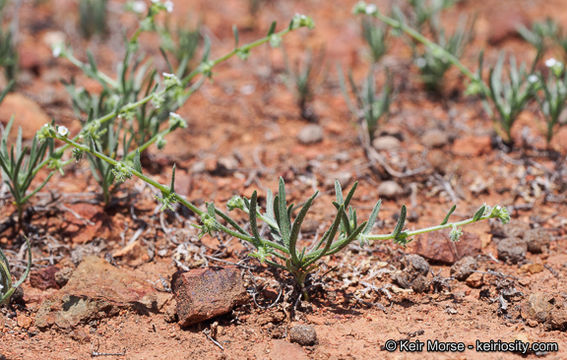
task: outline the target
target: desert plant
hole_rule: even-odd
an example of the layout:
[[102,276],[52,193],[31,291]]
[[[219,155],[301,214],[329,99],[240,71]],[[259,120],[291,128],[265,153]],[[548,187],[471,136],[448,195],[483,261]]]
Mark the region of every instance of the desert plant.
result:
[[510,57],[507,77],[503,79],[503,68],[505,57],[501,54],[494,68],[490,69],[489,78],[489,96],[497,111],[498,115],[497,119],[500,129],[504,131],[503,138],[508,143],[512,142],[511,130],[514,123],[529,101],[533,99],[535,94],[536,85],[533,81],[529,81],[529,74],[527,73],[525,64],[521,64],[518,68],[514,57]]
[[391,78],[389,76],[379,95],[376,91],[376,82],[374,73],[375,69],[371,69],[361,85],[358,86],[352,76],[352,71],[348,75],[348,82],[355,99],[354,104],[351,100],[345,82],[344,75],[341,68],[338,68],[339,83],[348,107],[352,114],[359,120],[360,124],[367,132],[370,139],[373,139],[381,119],[387,117],[389,112],[389,107],[391,102],[392,86]]
[[[272,266],[287,271],[294,277],[297,287],[307,300],[308,295],[305,285],[307,278],[319,265],[318,261],[324,257],[338,253],[356,239],[362,243],[379,240],[392,240],[397,243],[404,245],[411,241],[413,236],[427,232],[451,228],[451,239],[457,241],[462,233],[460,226],[491,218],[498,218],[505,223],[509,222],[510,218],[506,209],[499,206],[492,208],[484,205],[469,219],[453,223],[448,222],[449,216],[456,210],[454,205],[440,224],[432,227],[413,231],[404,230],[407,210],[402,206],[397,224],[392,233],[380,235],[371,233],[381,206],[380,200],[376,203],[368,221],[359,224],[356,211],[350,204],[357,185],[354,185],[345,198],[339,182],[335,181],[336,202],[333,203],[336,213],[332,224],[320,239],[316,240],[309,246],[305,246],[299,249],[299,238],[302,223],[316,196],[317,192],[305,201],[297,215],[293,217],[294,205],[287,202],[284,180],[280,178],[278,191],[275,196],[268,191],[265,212],[260,209],[257,192],[253,193],[250,199],[238,196],[232,198],[227,204],[228,210],[239,209],[248,214],[249,232],[226,213],[219,209],[212,203],[207,203],[205,210],[199,208],[177,193],[174,188],[175,176],[174,166],[170,186],[163,185],[143,174],[138,151],[131,165],[125,162],[119,162],[60,133],[52,127],[45,129],[44,133],[48,136],[64,142],[83,152],[91,154],[113,166],[115,170],[124,179],[135,176],[160,190],[162,194],[160,200],[165,208],[173,209],[175,203],[179,202],[200,217],[201,225],[196,225],[203,234],[221,231],[252,244],[257,249],[250,255]],[[264,235],[257,224],[259,219],[269,227],[268,235]]]
[[[273,47],[279,46],[284,36],[290,32],[303,27],[314,28],[314,23],[308,16],[296,14],[285,29],[275,33],[276,23],[273,22],[266,36],[249,44],[239,45],[237,31],[235,31],[235,48],[228,53],[216,59],[210,59],[210,42],[206,41],[200,65],[183,78],[178,78],[175,74],[163,73],[160,82],[154,82],[155,71],[151,72],[145,87],[139,85],[146,71],[138,69],[139,63],[129,67],[128,56],[138,47],[138,39],[142,31],[156,29],[155,16],[161,11],[172,11],[172,2],[153,1],[146,15],[141,21],[140,26],[128,41],[127,54],[119,71],[119,79],[115,80],[98,69],[91,55],[88,64],[78,60],[64,44],[58,44],[53,47],[53,55],[64,57],[83,70],[86,75],[100,82],[104,90],[99,96],[91,95],[81,89],[77,89],[73,83],[68,84],[74,103],[75,109],[87,115],[80,132],[73,140],[79,141],[89,149],[98,153],[102,150],[107,159],[111,159],[114,169],[94,158],[91,152],[86,153],[91,159],[91,167],[95,169],[95,176],[103,188],[103,194],[108,205],[114,184],[122,182],[127,176],[113,165],[122,162],[132,164],[136,155],[155,143],[161,148],[165,143],[164,136],[175,129],[185,126],[185,121],[178,115],[170,110],[181,106],[206,79],[213,76],[212,71],[214,67],[236,55],[245,60],[253,48],[268,43]],[[39,162],[32,172],[34,176],[47,165],[60,170],[73,159],[62,161],[61,159],[65,151],[73,147],[69,143],[50,151],[50,156]],[[52,137],[49,131],[51,126],[47,125],[38,132],[38,140],[44,140]],[[73,149],[73,158],[79,160],[86,152],[79,149]],[[64,126],[57,126],[56,131],[66,136],[69,132]],[[159,130],[166,120],[168,124],[163,130]],[[135,119],[137,123],[135,127],[132,123]],[[200,74],[200,78],[194,81]]]
[[560,116],[564,111],[567,101],[567,73],[564,64],[550,57],[546,62],[549,69],[548,77],[532,75],[531,80],[534,82],[539,82],[542,91],[538,93],[536,98],[546,123],[546,129],[545,134],[548,146],[552,139],[557,126],[565,125],[565,123],[560,123]]
[[24,207],[28,200],[44,186],[49,180],[53,174],[52,171],[43,182],[30,192],[29,190],[37,173],[37,166],[46,156],[48,148],[52,150],[54,142],[50,139],[40,144],[36,136],[34,137],[31,148],[23,147],[22,140],[22,132],[20,127],[14,143],[8,148],[8,140],[14,120],[13,117],[3,131],[0,146],[0,167],[3,180],[7,185],[13,197],[18,213],[18,218],[21,226]]
[[11,297],[17,288],[24,282],[28,275],[30,271],[32,264],[31,249],[29,241],[27,237],[25,237],[27,249],[28,256],[28,260],[27,264],[26,269],[19,280],[15,283],[13,283],[12,276],[10,269],[10,264],[3,251],[0,248],[0,306],[8,303]]
[[[530,73],[526,69],[524,64],[517,66],[514,58],[510,58],[510,66],[507,78],[503,76],[504,55],[501,55],[495,66],[490,70],[489,83],[485,83],[482,77],[483,63],[483,56],[482,51],[479,57],[479,64],[476,74],[464,66],[457,57],[438,44],[430,40],[398,18],[395,19],[380,12],[376,6],[362,1],[355,5],[353,12],[357,14],[372,15],[398,31],[404,32],[413,39],[428,48],[436,56],[453,65],[470,80],[466,93],[480,95],[492,101],[493,105],[499,116],[494,116],[494,120],[505,142],[512,143],[511,132],[512,125],[526,105],[534,96],[536,88],[536,83],[528,81]],[[489,111],[491,106],[486,106]]]
[[7,30],[2,30],[0,27],[0,67],[3,67],[5,75],[8,80],[14,80],[16,76],[18,65],[18,54],[13,43],[12,37],[12,33]]
[[[414,61],[419,69],[422,80],[428,90],[437,92],[441,89],[443,82],[444,75],[449,69],[452,64],[441,54],[437,54],[434,49],[425,46],[420,54],[419,51]],[[472,38],[472,31],[474,22],[461,19],[458,27],[452,35],[447,37],[445,29],[440,26],[435,33],[437,38],[436,43],[443,48],[446,52],[451,54],[457,58],[461,57],[466,46]]]
[[[170,72],[181,78],[188,74],[191,69],[192,61],[195,57],[202,41],[202,37],[198,28],[193,29],[188,27],[178,26],[175,31],[166,26],[162,29],[159,30],[162,46],[162,53],[168,64]],[[176,70],[171,63],[166,53],[172,54],[176,62]]]
[[282,48],[285,66],[287,74],[288,85],[295,94],[297,105],[300,111],[301,117],[307,121],[316,122],[317,118],[312,109],[309,103],[313,100],[318,72],[323,66],[325,52],[324,48],[320,48],[314,56],[312,51],[308,50],[305,56],[305,60],[302,62],[297,61],[294,66],[290,65],[287,55],[283,47]]
[[369,19],[363,18],[361,28],[362,26],[362,36],[368,47],[370,51],[371,59],[373,63],[378,63],[382,57],[386,54],[387,50],[387,46],[386,42],[388,34],[388,28],[386,27],[373,24]]

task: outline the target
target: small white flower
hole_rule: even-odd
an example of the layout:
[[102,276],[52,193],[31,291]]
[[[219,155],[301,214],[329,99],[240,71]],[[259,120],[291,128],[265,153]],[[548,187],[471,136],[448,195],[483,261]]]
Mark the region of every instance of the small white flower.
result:
[[64,44],[60,43],[53,46],[52,53],[53,57],[57,58],[61,56],[63,52],[64,48]]
[[160,0],[151,0],[151,2],[155,4],[160,3]]
[[69,130],[64,126],[58,126],[57,129],[58,135],[62,137],[66,137],[69,133]]
[[166,1],[164,4],[167,12],[170,13],[172,13],[174,5],[172,1]]
[[529,83],[533,83],[531,84],[537,83],[539,79],[537,75],[533,74],[529,75],[527,79]]
[[366,14],[370,15],[374,14],[377,10],[377,8],[375,4],[368,4],[365,9],[366,13]]
[[136,1],[132,4],[132,8],[134,12],[138,13],[142,13],[146,12],[147,8],[146,3],[143,1]]
[[550,68],[556,66],[559,62],[554,58],[550,58],[545,61],[545,63],[546,67]]
[[176,75],[172,73],[163,72],[162,75],[163,77],[167,79],[176,78]]

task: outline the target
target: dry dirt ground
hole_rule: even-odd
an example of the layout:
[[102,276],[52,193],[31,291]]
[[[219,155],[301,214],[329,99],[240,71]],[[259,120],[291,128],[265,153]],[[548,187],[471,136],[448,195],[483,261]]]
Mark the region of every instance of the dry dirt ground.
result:
[[[247,61],[232,59],[214,70],[214,82],[208,82],[178,112],[189,121],[189,127],[170,136],[164,152],[152,148],[144,161],[144,169],[162,183],[168,183],[174,161],[178,167],[176,189],[196,204],[227,202],[234,193],[249,196],[257,188],[263,197],[268,189],[275,189],[279,175],[285,178],[290,197],[301,202],[317,188],[322,191],[310,214],[307,238],[332,222],[333,179],[337,178],[348,187],[360,181],[354,204],[365,217],[380,196],[385,200],[376,232],[391,232],[401,204],[409,205],[409,229],[438,223],[454,201],[459,205],[454,218],[469,217],[482,203],[506,205],[511,209],[512,223],[503,229],[492,223],[478,223],[465,229],[468,233],[455,248],[442,234],[420,238],[406,248],[387,242],[352,246],[325,262],[313,277],[311,302],[297,302],[285,274],[273,272],[247,256],[248,246],[223,235],[202,237],[188,224],[196,220],[190,212],[159,213],[152,189],[137,180],[126,182],[110,210],[102,207],[98,188],[85,163],[70,166],[63,177],[57,175],[33,201],[27,217],[34,261],[31,279],[22,284],[23,297],[0,313],[0,359],[218,359],[450,359],[567,358],[567,222],[565,157],[567,153],[567,128],[561,129],[546,150],[535,106],[527,108],[513,130],[517,146],[508,153],[492,141],[493,128],[479,101],[463,96],[464,79],[453,69],[440,96],[426,94],[410,58],[410,51],[398,39],[382,62],[392,74],[397,91],[389,120],[381,127],[378,137],[393,136],[395,141],[379,153],[395,171],[390,173],[367,158],[358,138],[359,128],[347,109],[337,81],[336,64],[352,70],[356,79],[362,79],[370,66],[360,34],[360,20],[349,14],[355,1],[265,1],[255,17],[249,15],[247,0],[231,1],[176,1],[171,20],[199,24],[211,39],[214,57],[232,50],[232,23],[241,28],[241,43],[263,36],[274,19],[283,25],[298,11],[312,16],[317,26],[313,31],[301,30],[285,38],[285,49],[292,62],[304,56],[306,49],[325,48],[325,63],[318,72],[316,93],[311,105],[322,131],[322,141],[303,145],[296,137],[307,124],[300,116],[293,94],[286,85],[282,51],[265,46],[255,49]],[[81,59],[90,48],[101,67],[111,74],[122,50],[122,29],[133,29],[135,18],[122,12],[120,2],[110,0],[109,35],[87,41],[77,35],[77,2],[69,0],[23,1],[19,46],[21,71],[11,110],[30,134],[50,118],[76,132],[80,128],[61,80],[75,77],[77,83],[94,91],[98,87],[63,59],[54,59],[47,44],[52,36],[64,36]],[[147,280],[148,287],[159,289],[163,307],[148,312],[121,302],[95,312],[85,321],[66,326],[45,325],[44,302],[65,292],[65,288],[45,288],[40,275],[56,271],[66,279],[89,254],[108,260],[118,272]],[[466,0],[446,13],[444,21],[453,28],[462,14],[477,14],[475,41],[464,54],[464,63],[474,66],[478,49],[486,49],[487,62],[494,62],[502,49],[528,62],[535,52],[515,35],[514,27],[551,16],[567,27],[564,0],[478,2]],[[182,329],[171,312],[169,281],[177,270],[237,263],[249,294],[248,300],[225,315]],[[16,265],[15,274],[20,275],[26,260],[13,221],[15,209],[6,195],[0,202],[0,245]],[[525,355],[503,352],[480,352],[477,342],[544,342],[550,351],[531,352]],[[304,324],[316,332],[317,343],[305,346],[289,341],[293,327]],[[464,351],[427,352],[427,340],[465,345]],[[474,271],[465,281],[456,278],[466,264],[452,264],[466,253]],[[89,283],[91,296],[110,297],[105,281]],[[142,47],[158,59],[156,39],[144,39]],[[378,187],[387,180],[396,184],[390,196]],[[397,350],[388,352],[389,340],[399,340]],[[409,348],[425,343],[423,350],[410,353]],[[396,176],[419,167],[417,175]],[[517,251],[507,262],[501,254]]]

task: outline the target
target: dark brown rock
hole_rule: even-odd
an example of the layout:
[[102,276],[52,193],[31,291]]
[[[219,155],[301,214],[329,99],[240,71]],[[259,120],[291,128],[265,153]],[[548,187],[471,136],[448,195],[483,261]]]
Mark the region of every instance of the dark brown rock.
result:
[[299,344],[305,346],[311,346],[317,344],[317,335],[315,330],[313,326],[307,325],[298,325],[292,326],[289,330],[289,338],[290,342]]
[[518,238],[506,238],[498,243],[497,248],[498,255],[498,259],[505,261],[509,263],[515,264],[525,259],[526,254],[527,250],[527,245],[522,239]]
[[464,231],[463,234],[458,242],[452,242],[449,237],[449,230],[440,231],[423,234],[418,236],[416,240],[409,245],[413,252],[433,261],[451,264],[465,256],[475,256],[481,253],[481,241],[478,235]]
[[475,258],[470,256],[466,256],[461,259],[452,265],[451,270],[451,275],[456,279],[460,281],[464,281],[476,270],[478,266],[477,262]]
[[177,303],[176,307],[180,326],[187,326],[227,313],[235,306],[244,303],[248,298],[239,270],[235,267],[225,267],[227,268],[203,269],[194,269],[183,273],[179,272],[173,275],[172,287]]
[[57,266],[47,266],[49,267],[42,268],[31,272],[29,277],[30,281],[30,285],[35,288],[37,288],[41,290],[45,290],[49,288],[59,288],[55,275],[59,270]]

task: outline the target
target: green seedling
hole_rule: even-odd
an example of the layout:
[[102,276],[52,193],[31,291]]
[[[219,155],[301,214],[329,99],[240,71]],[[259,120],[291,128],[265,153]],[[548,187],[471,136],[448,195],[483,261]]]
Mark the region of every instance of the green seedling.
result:
[[501,54],[494,68],[490,69],[489,82],[489,87],[490,91],[488,94],[493,104],[497,111],[497,123],[503,132],[503,140],[508,143],[512,143],[511,129],[514,123],[529,101],[534,98],[536,87],[536,83],[530,80],[529,76],[526,70],[526,66],[522,64],[518,67],[514,57],[510,57],[507,77],[503,77],[503,68],[505,57]]
[[21,226],[24,207],[30,198],[45,186],[53,174],[52,171],[43,182],[30,191],[34,177],[37,175],[37,166],[46,156],[47,150],[53,148],[53,141],[50,139],[40,144],[36,136],[34,137],[31,148],[25,147],[23,145],[21,128],[19,128],[14,144],[8,147],[8,140],[14,120],[13,117],[3,131],[0,146],[0,167],[3,181],[6,183],[12,196],[18,212],[18,218]]
[[28,260],[25,272],[24,273],[19,280],[15,283],[12,282],[12,275],[11,275],[9,262],[2,250],[0,248],[0,306],[9,303],[10,298],[18,287],[24,282],[28,275],[30,271],[32,264],[31,247],[29,241],[27,237],[25,237],[27,249],[28,256]]
[[564,64],[552,58],[546,60],[546,65],[550,69],[547,77],[534,75],[530,75],[530,80],[540,84],[541,89],[536,98],[546,123],[546,130],[545,134],[547,143],[549,145],[558,126],[563,126],[566,122],[560,123],[560,117],[567,105],[567,73]]
[[342,69],[338,67],[339,82],[348,107],[351,112],[356,118],[368,134],[369,138],[373,139],[381,121],[387,117],[389,113],[389,107],[391,102],[392,86],[392,82],[390,77],[388,77],[386,83],[383,87],[381,93],[377,95],[376,88],[376,82],[374,74],[374,69],[371,69],[369,73],[360,86],[356,84],[350,71],[348,75],[348,81],[351,90],[356,101],[352,102],[348,93]]
[[301,117],[305,120],[313,122],[317,122],[317,117],[314,113],[310,105],[314,97],[315,91],[315,81],[319,70],[323,68],[323,64],[325,55],[325,51],[322,47],[313,57],[312,51],[308,50],[303,63],[297,61],[295,66],[291,66],[285,51],[282,47],[287,75],[289,80],[288,85],[295,94],[298,108],[299,108]]
[[369,20],[363,17],[362,24],[362,36],[368,47],[370,51],[371,59],[373,63],[378,63],[380,60],[386,53],[388,49],[386,41],[388,36],[388,28],[383,26],[376,25]]
[[5,30],[0,27],[0,67],[4,68],[4,73],[7,80],[14,80],[16,76],[18,68],[18,54],[14,44],[12,32],[8,30]]
[[[414,61],[419,69],[422,80],[428,90],[438,92],[441,90],[445,73],[447,72],[452,65],[444,55],[429,47],[424,47],[422,53],[418,54]],[[474,22],[468,22],[462,18],[456,31],[448,38],[445,31],[442,27],[436,30],[437,37],[436,42],[447,52],[457,58],[461,58],[466,46],[472,38],[472,33]]]

